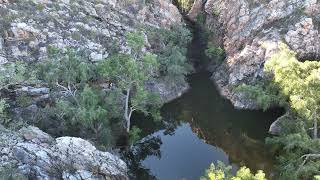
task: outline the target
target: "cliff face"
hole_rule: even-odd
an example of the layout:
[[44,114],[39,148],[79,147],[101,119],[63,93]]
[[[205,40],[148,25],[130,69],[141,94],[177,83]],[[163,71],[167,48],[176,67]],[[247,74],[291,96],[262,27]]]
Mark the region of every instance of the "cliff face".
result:
[[[130,52],[130,48],[126,45],[124,33],[137,30],[144,25],[161,28],[166,28],[174,24],[180,24],[182,21],[182,17],[176,7],[167,0],[155,0],[149,1],[144,4],[138,0],[122,1],[124,0],[78,0],[74,1],[68,0],[32,0],[28,1],[12,0],[1,0],[0,3],[0,37],[0,65],[10,62],[21,60],[32,62],[40,61],[47,58],[49,46],[61,49],[72,48],[79,50],[94,62],[105,59],[118,45],[123,52]],[[158,81],[153,88],[160,92],[164,100],[169,100],[180,94],[168,88]],[[149,49],[147,37],[145,50]]]
[[241,94],[233,92],[232,88],[242,83],[253,84],[259,80],[265,78],[263,70],[264,64],[278,49],[279,42],[284,42],[293,50],[297,52],[297,56],[301,59],[309,59],[314,60],[320,58],[320,36],[319,32],[320,26],[320,2],[316,0],[273,0],[269,1],[261,0],[207,0],[203,8],[207,16],[206,25],[209,29],[218,30],[213,28],[220,27],[220,32],[223,32],[223,44],[227,57],[223,64],[214,73],[212,77],[218,86],[222,95],[231,100],[235,107],[240,108],[256,108],[256,105]]
[[0,21],[1,27],[0,49],[1,63],[8,61],[20,60],[35,61],[45,58],[48,46],[62,48],[71,47],[82,50],[89,54],[92,61],[97,61],[107,57],[114,42],[119,42],[122,49],[126,49],[124,42],[124,33],[137,29],[139,25],[149,25],[159,27],[167,27],[172,24],[181,22],[181,16],[176,8],[165,0],[155,0],[144,6],[139,3],[132,2],[126,4],[125,1],[109,0],[93,1],[95,0],[78,0],[74,1],[66,0],[50,1],[52,0],[10,1],[0,1],[0,15],[3,17]]

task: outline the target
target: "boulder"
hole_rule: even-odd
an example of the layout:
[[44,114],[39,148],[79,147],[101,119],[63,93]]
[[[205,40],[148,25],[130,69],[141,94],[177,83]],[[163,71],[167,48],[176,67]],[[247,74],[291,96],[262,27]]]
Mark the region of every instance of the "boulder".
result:
[[34,179],[59,179],[63,176],[63,179],[74,180],[90,179],[91,180],[119,179],[124,180],[128,179],[127,174],[127,166],[120,158],[108,152],[103,152],[98,150],[89,142],[81,138],[69,137],[61,137],[54,139],[49,135],[37,128],[32,126],[22,128],[19,132],[14,132],[1,127],[0,128],[0,140],[5,139],[5,143],[0,143],[1,157],[0,169],[8,167],[16,167],[18,173],[31,177]]

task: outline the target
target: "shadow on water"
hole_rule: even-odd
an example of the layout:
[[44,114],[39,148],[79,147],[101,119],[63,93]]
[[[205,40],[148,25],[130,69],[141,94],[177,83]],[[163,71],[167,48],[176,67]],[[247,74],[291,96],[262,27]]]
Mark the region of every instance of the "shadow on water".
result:
[[263,169],[269,175],[272,170],[273,160],[272,156],[267,150],[264,143],[264,139],[268,136],[267,132],[270,125],[282,112],[281,110],[270,110],[266,112],[258,111],[247,111],[234,109],[231,103],[220,96],[212,82],[209,79],[209,73],[198,73],[190,76],[189,81],[191,89],[181,97],[167,104],[162,108],[162,112],[166,126],[152,126],[148,120],[139,118],[137,125],[148,133],[143,140],[134,147],[134,152],[131,158],[135,159],[135,167],[131,168],[133,174],[140,180],[146,179],[175,180],[196,180],[203,174],[206,168],[213,162],[221,161],[232,166],[234,171],[240,166],[246,166],[253,170]]
[[189,48],[188,55],[189,61],[193,63],[198,72],[189,76],[188,80],[190,85],[190,90],[179,98],[167,104],[162,108],[162,112],[164,123],[155,123],[151,120],[145,117],[137,115],[133,117],[133,123],[143,130],[143,139],[132,148],[124,157],[129,165],[131,179],[146,180],[156,179],[163,180],[198,180],[204,173],[211,163],[215,163],[221,161],[232,166],[234,172],[241,166],[246,166],[253,170],[263,169],[269,176],[272,171],[273,161],[273,157],[267,150],[264,143],[264,139],[268,136],[268,130],[271,123],[282,114],[282,109],[270,110],[266,112],[260,111],[248,111],[235,109],[229,101],[221,97],[213,83],[210,79],[210,73],[203,71],[204,66],[202,61],[207,61],[204,52],[206,44],[202,39],[201,28],[191,25],[194,33],[194,38]]

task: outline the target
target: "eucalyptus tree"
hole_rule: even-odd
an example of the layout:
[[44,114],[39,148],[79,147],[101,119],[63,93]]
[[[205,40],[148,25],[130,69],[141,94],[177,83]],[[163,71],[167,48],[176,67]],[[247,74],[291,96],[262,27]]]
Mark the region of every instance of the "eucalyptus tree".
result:
[[114,83],[116,87],[120,89],[125,92],[125,104],[124,102],[125,109],[124,114],[124,118],[126,122],[126,129],[129,133],[130,128],[132,113],[135,111],[139,111],[148,114],[148,105],[151,105],[157,102],[150,98],[156,97],[146,90],[145,83],[148,80],[152,80],[154,72],[157,72],[158,63],[157,63],[155,55],[148,53],[144,55],[141,59],[135,59],[129,54],[123,54],[119,53],[101,62],[98,66],[98,71],[101,76],[109,81]]
[[279,88],[280,92],[288,98],[290,108],[297,112],[297,114],[309,121],[313,121],[313,137],[316,138],[318,137],[318,127],[320,104],[320,62],[315,61],[311,61],[299,62],[295,56],[295,53],[289,50],[288,47],[281,43],[280,48],[280,52],[274,55],[265,65],[265,71],[273,73],[273,82],[280,87]]

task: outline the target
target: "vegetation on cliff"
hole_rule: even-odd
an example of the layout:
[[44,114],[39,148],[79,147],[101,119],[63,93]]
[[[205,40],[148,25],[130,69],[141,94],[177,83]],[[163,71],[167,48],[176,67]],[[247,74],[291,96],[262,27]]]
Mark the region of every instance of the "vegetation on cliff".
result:
[[[51,90],[50,103],[38,112],[39,121],[44,123],[44,127],[53,128],[54,124],[59,124],[58,132],[64,134],[72,134],[78,136],[83,136],[92,138],[96,140],[102,140],[103,144],[108,145],[114,145],[118,135],[122,133],[122,129],[125,129],[131,138],[130,142],[134,142],[137,138],[140,130],[136,128],[130,133],[132,114],[136,111],[152,117],[156,120],[161,119],[159,110],[163,102],[160,96],[159,92],[148,90],[147,82],[160,80],[166,82],[169,86],[178,87],[185,84],[185,75],[189,73],[192,69],[186,60],[186,47],[191,39],[190,32],[182,26],[176,26],[169,30],[165,29],[148,28],[148,30],[132,32],[126,33],[126,41],[131,50],[129,53],[123,52],[118,48],[107,58],[98,62],[91,62],[79,51],[72,49],[63,50],[51,47],[48,53],[49,55],[47,59],[37,64],[35,72],[39,81],[47,84]],[[12,79],[6,81],[13,83],[23,81],[30,75],[26,75],[26,66],[18,66],[18,69],[12,70],[8,68],[8,73],[15,72],[16,76],[9,75]],[[149,42],[154,45],[161,44],[160,48],[152,48],[153,50],[146,51],[145,46],[145,37],[146,33],[149,37]],[[2,111],[3,116],[7,106],[4,100],[2,100]],[[48,120],[51,124],[45,124]]]
[[284,106],[291,115],[281,122],[281,126],[282,130],[280,136],[267,139],[267,143],[271,145],[278,156],[279,165],[277,169],[278,171],[279,179],[310,179],[319,174],[320,164],[320,142],[318,133],[320,88],[320,63],[317,61],[309,61],[299,62],[296,57],[294,52],[288,49],[286,45],[280,43],[280,51],[271,57],[265,64],[265,72],[271,76],[270,81],[262,86],[258,85],[253,86],[243,85],[238,89],[248,94],[265,109],[276,104]]

